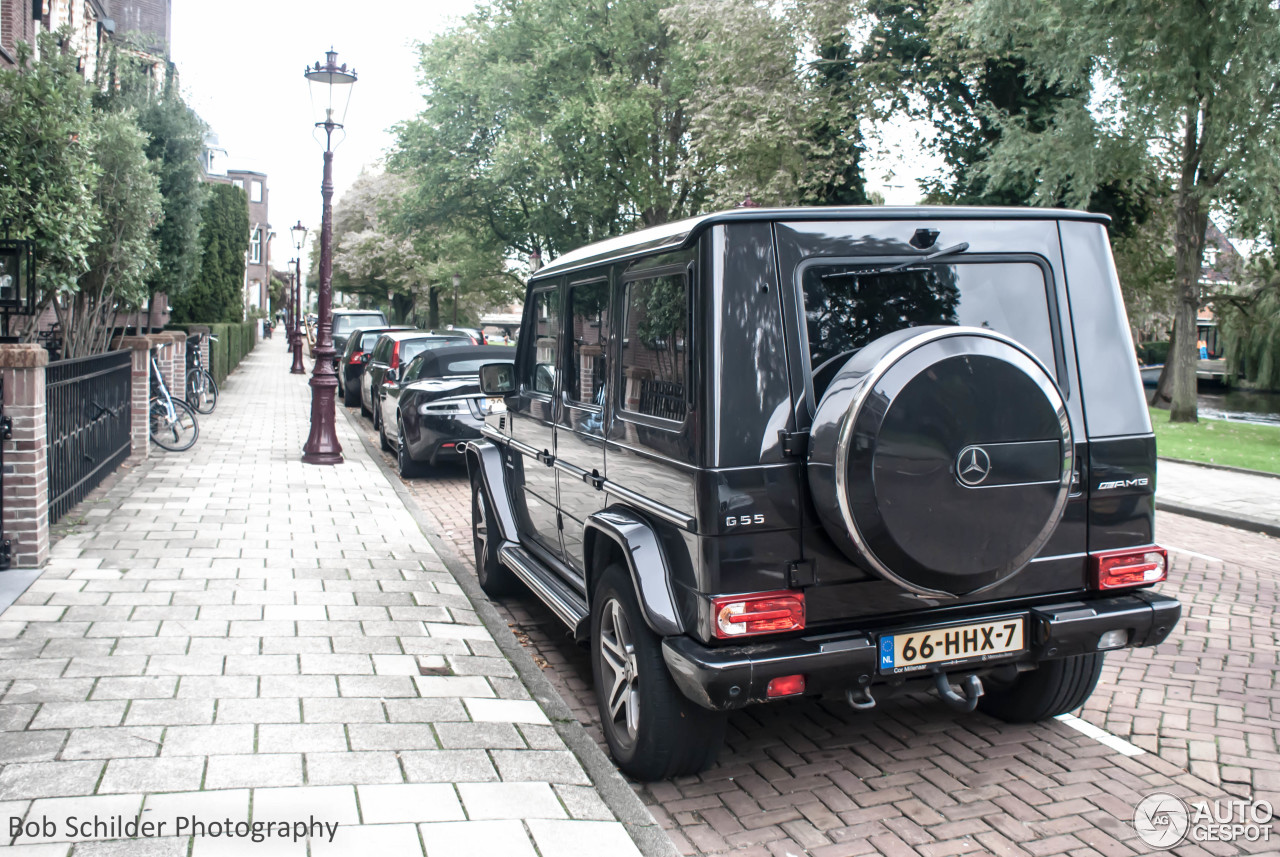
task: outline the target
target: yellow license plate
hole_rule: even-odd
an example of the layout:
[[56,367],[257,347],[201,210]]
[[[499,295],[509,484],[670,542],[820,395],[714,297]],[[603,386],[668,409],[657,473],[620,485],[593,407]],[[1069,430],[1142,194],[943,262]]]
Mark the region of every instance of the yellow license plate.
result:
[[505,413],[507,409],[504,398],[500,397],[490,397],[486,399],[486,413],[492,414],[499,413]]
[[1025,650],[1025,617],[1016,616],[978,623],[897,633],[879,637],[879,670],[883,673],[900,673],[912,671],[936,664],[946,666],[985,661]]

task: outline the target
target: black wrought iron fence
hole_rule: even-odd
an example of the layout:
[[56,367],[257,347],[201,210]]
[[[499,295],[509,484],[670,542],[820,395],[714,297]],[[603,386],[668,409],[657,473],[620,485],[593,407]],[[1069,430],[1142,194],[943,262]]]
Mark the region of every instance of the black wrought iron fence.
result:
[[640,383],[640,398],[638,411],[644,414],[674,420],[683,420],[686,413],[684,385],[676,382],[644,379]]
[[48,363],[46,371],[49,507],[49,518],[51,524],[82,499],[129,455],[131,443],[131,353],[126,350]]

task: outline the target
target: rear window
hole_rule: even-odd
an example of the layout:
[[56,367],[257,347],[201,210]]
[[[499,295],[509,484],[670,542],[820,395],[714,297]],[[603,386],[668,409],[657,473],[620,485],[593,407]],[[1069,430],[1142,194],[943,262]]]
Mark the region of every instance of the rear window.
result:
[[885,335],[904,328],[933,325],[960,325],[991,329],[1017,340],[1039,358],[1056,378],[1056,360],[1044,270],[1032,262],[959,263],[921,266],[891,273],[869,273],[890,264],[813,264],[803,268],[802,285],[811,371],[842,355],[846,355]]
[[449,342],[441,338],[434,337],[428,338],[402,340],[400,344],[399,357],[401,364],[406,363],[429,348],[439,347]]
[[387,322],[381,313],[341,315],[334,318],[333,334],[348,334],[358,328],[367,327],[384,326]]
[[492,357],[476,359],[459,359],[450,361],[440,366],[441,375],[478,375],[481,366],[497,362],[513,362],[511,361],[494,361]]

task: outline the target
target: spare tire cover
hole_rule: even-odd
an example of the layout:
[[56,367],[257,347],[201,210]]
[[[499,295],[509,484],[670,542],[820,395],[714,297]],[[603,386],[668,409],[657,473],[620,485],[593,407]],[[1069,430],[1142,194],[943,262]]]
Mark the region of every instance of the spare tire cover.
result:
[[987,329],[949,326],[905,329],[880,338],[852,356],[832,380],[819,403],[811,431],[808,471],[815,506],[826,530],[850,559],[915,593],[933,596],[962,596],[998,585],[1019,572],[1044,546],[1060,521],[1071,485],[1073,443],[1063,397],[1050,374],[1034,355],[1014,340]]

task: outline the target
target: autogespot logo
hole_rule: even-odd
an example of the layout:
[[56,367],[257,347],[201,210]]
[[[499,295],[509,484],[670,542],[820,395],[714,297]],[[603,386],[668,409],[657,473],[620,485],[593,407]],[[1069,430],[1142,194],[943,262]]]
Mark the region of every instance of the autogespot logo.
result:
[[1245,841],[1254,842],[1270,842],[1274,813],[1271,804],[1265,800],[1217,799],[1193,799],[1187,802],[1167,793],[1154,793],[1144,798],[1135,809],[1133,823],[1136,831],[1146,844],[1157,849],[1170,849],[1186,841],[1197,843]]
[[1190,815],[1186,806],[1178,797],[1164,793],[1155,793],[1143,799],[1135,809],[1133,821],[1136,830],[1142,840],[1151,847],[1165,849],[1174,847],[1184,839],[1189,828]]

